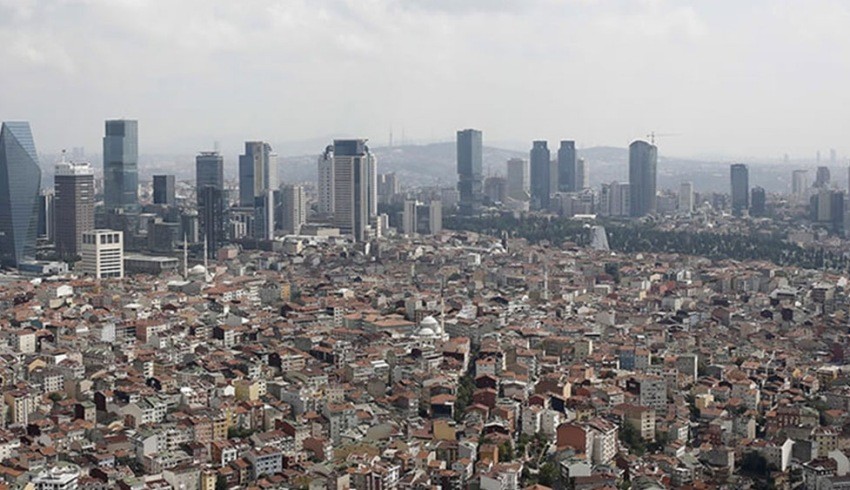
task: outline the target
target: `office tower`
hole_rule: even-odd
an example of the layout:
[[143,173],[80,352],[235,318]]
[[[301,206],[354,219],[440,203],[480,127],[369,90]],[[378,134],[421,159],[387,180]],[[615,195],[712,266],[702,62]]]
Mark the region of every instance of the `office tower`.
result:
[[56,225],[55,216],[55,193],[47,188],[39,193],[38,208],[38,215],[37,236],[38,240],[44,240],[49,243],[54,242],[55,238]]
[[403,209],[402,222],[402,233],[409,236],[415,234],[417,230],[417,225],[416,221],[417,215],[416,210],[418,202],[414,200],[405,200]]
[[442,203],[438,200],[431,200],[428,204],[424,204],[415,200],[406,200],[404,204],[402,220],[402,232],[406,235],[432,235],[439,234],[442,230]]
[[830,181],[830,171],[828,167],[822,166],[818,166],[816,172],[816,177],[814,187],[819,188],[824,188],[829,187]]
[[333,177],[334,173],[333,162],[333,146],[329,145],[318,159],[318,213],[322,215],[331,215],[334,211],[334,201],[333,197],[334,185]]
[[507,182],[505,178],[501,177],[488,177],[485,181],[484,187],[487,200],[494,203],[501,203],[505,201],[507,196]]
[[739,216],[749,209],[749,188],[748,167],[744,164],[732,164],[730,167],[731,199],[732,211],[734,215]]
[[519,158],[514,158],[507,161],[507,193],[510,198],[518,200],[529,200],[530,176],[529,164],[527,160]]
[[379,174],[378,179],[378,194],[379,202],[387,204],[392,202],[394,196],[400,193],[398,180],[395,173],[387,173],[385,174]]
[[82,233],[81,248],[81,271],[85,274],[92,276],[98,279],[109,278],[124,278],[123,247],[123,232],[112,230],[93,230]]
[[463,211],[470,211],[479,205],[482,199],[483,176],[482,143],[482,131],[471,129],[457,131],[457,162],[459,205]]
[[632,217],[640,217],[655,213],[656,209],[656,184],[657,162],[657,146],[638,139],[630,145],[629,153],[630,212]]
[[561,140],[557,155],[558,190],[562,192],[573,192],[580,190],[577,183],[577,164],[575,142],[570,140]]
[[343,232],[353,235],[355,241],[365,241],[369,220],[369,212],[368,183],[370,159],[370,153],[365,139],[355,139],[353,140],[335,140],[333,145],[334,189],[334,224]]
[[239,156],[239,165],[240,207],[254,208],[254,238],[264,240],[270,240],[274,238],[274,212],[275,208],[274,191],[278,187],[277,156],[272,150],[270,145],[261,141],[251,141],[245,143],[245,154]]
[[368,156],[367,167],[368,172],[367,177],[367,188],[368,206],[369,218],[371,219],[377,217],[378,191],[378,180],[377,159],[375,155],[370,153]]
[[172,206],[176,205],[175,177],[174,175],[153,175],[153,203],[159,205]]
[[38,203],[40,190],[41,172],[38,162],[38,158],[29,124],[25,122],[4,122],[0,131],[0,264],[16,266],[25,260],[35,260],[38,222]]
[[217,251],[224,242],[226,234],[226,205],[224,189],[224,166],[223,157],[216,151],[199,153],[196,157],[196,194],[198,210],[198,218],[200,230],[200,240],[206,243],[207,251],[207,258],[215,258]]
[[752,189],[751,193],[750,214],[753,216],[764,216],[766,213],[766,194],[764,188],[757,186]]
[[579,158],[576,165],[575,181],[576,183],[576,191],[580,191],[589,188],[589,170],[587,162],[583,158]]
[[692,214],[694,207],[694,201],[693,184],[690,182],[682,182],[680,185],[680,189],[678,199],[678,209],[680,213],[687,214]]
[[179,217],[180,227],[179,237],[184,237],[189,244],[202,243],[201,237],[199,213],[193,209],[186,209],[181,212]]
[[281,194],[282,220],[281,227],[284,233],[289,234],[296,235],[300,234],[301,228],[306,221],[306,199],[303,187],[299,185],[284,185],[281,190]]
[[549,205],[550,191],[550,153],[548,149],[546,141],[534,141],[530,153],[530,177],[531,197],[534,204],[538,209],[547,209]]
[[56,237],[55,242],[57,254],[63,258],[73,258],[80,254],[83,233],[94,229],[94,210],[95,198],[93,169],[89,163],[74,163],[66,161],[64,157],[55,167],[54,181],[55,195]]
[[804,198],[808,190],[809,185],[808,176],[808,170],[794,170],[792,173],[792,195],[797,198]]
[[104,185],[104,203],[107,210],[112,210],[117,208],[130,209],[137,209],[139,204],[138,195],[138,123],[134,120],[108,120],[105,124],[105,135],[103,139]]
[[626,183],[619,183],[615,181],[608,184],[602,184],[599,200],[600,214],[604,216],[621,217],[626,217],[630,216],[630,185]]

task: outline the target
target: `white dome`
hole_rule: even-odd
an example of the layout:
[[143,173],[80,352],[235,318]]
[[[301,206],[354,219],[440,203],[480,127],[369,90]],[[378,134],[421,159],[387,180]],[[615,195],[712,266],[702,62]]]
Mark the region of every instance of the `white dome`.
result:
[[422,328],[417,332],[417,336],[420,337],[432,337],[436,336],[435,331],[429,328]]
[[429,328],[427,329],[435,330],[439,327],[439,323],[434,317],[429,315],[422,319],[420,323],[420,328],[423,329]]
[[190,274],[197,275],[205,274],[206,273],[206,269],[203,265],[199,264],[189,269]]

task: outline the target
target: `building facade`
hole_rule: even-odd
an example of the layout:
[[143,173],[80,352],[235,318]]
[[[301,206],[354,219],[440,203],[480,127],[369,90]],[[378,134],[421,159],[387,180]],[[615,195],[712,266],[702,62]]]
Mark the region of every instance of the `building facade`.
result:
[[175,175],[153,175],[153,203],[159,205],[172,206],[176,205]]
[[94,230],[94,211],[95,201],[94,174],[90,163],[76,163],[68,162],[64,159],[56,165],[54,176],[55,200],[55,245],[57,254],[64,258],[72,258],[80,254],[83,232]]
[[109,211],[117,208],[134,209],[138,207],[138,122],[134,120],[108,120],[105,124],[105,135],[103,139],[104,204]]
[[575,192],[581,189],[577,185],[577,162],[575,142],[571,140],[564,140],[560,142],[557,156],[558,178],[558,190],[561,192]]
[[459,205],[462,210],[470,211],[479,205],[482,199],[483,187],[483,153],[482,132],[474,129],[466,129],[457,132],[457,162]]
[[81,271],[85,274],[92,276],[98,279],[111,278],[124,278],[123,232],[112,230],[94,230],[82,233],[82,251]]
[[40,190],[41,172],[38,162],[38,158],[29,124],[25,122],[4,122],[0,131],[0,263],[12,266],[16,266],[22,262],[35,259],[38,222],[38,204]]
[[342,232],[353,235],[355,241],[362,241],[366,239],[369,222],[369,171],[370,153],[365,139],[354,139],[352,140],[335,140],[333,145],[334,189],[334,225],[340,228]]
[[749,209],[749,173],[747,165],[743,164],[732,164],[730,167],[731,191],[731,202],[733,214],[739,216]]
[[629,150],[629,173],[630,195],[630,212],[632,217],[640,217],[655,213],[657,204],[656,190],[657,180],[657,147],[639,139],[631,144]]
[[534,141],[530,153],[530,184],[532,201],[535,207],[539,209],[544,209],[548,208],[551,188],[550,161],[550,153],[546,141]]

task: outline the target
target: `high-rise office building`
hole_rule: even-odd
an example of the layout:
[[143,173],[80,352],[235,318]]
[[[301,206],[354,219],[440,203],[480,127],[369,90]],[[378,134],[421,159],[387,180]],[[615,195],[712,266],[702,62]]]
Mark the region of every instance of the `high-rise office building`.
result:
[[318,213],[322,215],[331,215],[334,211],[334,190],[333,145],[329,145],[322,154],[318,157]]
[[579,191],[590,188],[589,181],[589,166],[584,158],[578,158],[576,166],[576,176],[575,180],[576,184],[576,191]]
[[608,184],[602,184],[599,200],[600,208],[599,213],[603,216],[622,217],[626,217],[630,216],[630,185],[626,183],[619,183],[615,181]]
[[442,232],[442,203],[438,200],[432,200],[428,204],[424,204],[415,200],[406,200],[404,204],[402,220],[402,227],[401,231],[406,235],[434,235]]
[[459,205],[462,211],[469,211],[481,204],[483,189],[483,155],[482,132],[474,129],[466,129],[457,132],[457,162]]
[[38,240],[43,240],[49,243],[53,243],[55,239],[56,224],[55,213],[55,195],[53,191],[49,189],[40,190],[38,204],[38,215],[37,236]]
[[749,209],[749,174],[747,165],[743,164],[731,164],[730,169],[731,193],[731,199],[732,211],[734,215],[739,216]]
[[55,199],[55,241],[56,251],[59,256],[65,258],[72,258],[80,254],[83,233],[94,229],[94,206],[95,202],[94,175],[91,165],[85,162],[77,163],[68,162],[64,158],[56,165],[54,177]]
[[535,207],[539,209],[547,209],[549,205],[551,175],[550,152],[545,141],[534,141],[530,153],[530,177],[531,197]]
[[830,181],[830,171],[828,167],[824,166],[819,166],[816,170],[816,176],[815,180],[814,187],[819,188],[824,188],[829,187]]
[[306,199],[303,187],[299,185],[284,185],[281,190],[281,196],[282,218],[281,227],[284,233],[296,235],[300,233],[301,228],[306,221]]
[[691,214],[694,209],[694,201],[693,182],[681,182],[678,199],[678,209],[680,213],[687,214]]
[[117,208],[134,209],[139,206],[138,191],[138,122],[134,120],[108,120],[105,124],[105,135],[103,139],[104,185],[104,202],[107,210],[112,210]]
[[82,233],[81,248],[81,268],[82,272],[98,279],[109,278],[124,278],[123,232],[112,230],[93,230]]
[[173,175],[153,175],[153,203],[155,204],[169,206],[174,206],[176,203],[175,176]]
[[577,183],[577,163],[575,142],[571,140],[562,140],[557,154],[558,182],[558,190],[562,192],[577,192],[580,188]]
[[764,216],[766,213],[766,194],[765,189],[759,186],[757,186],[752,188],[751,194],[750,213],[753,216]]
[[399,183],[396,175],[393,171],[392,173],[379,174],[378,181],[378,197],[380,203],[388,203],[392,202],[394,196],[396,196],[400,191]]
[[351,140],[335,140],[333,145],[334,193],[334,224],[344,232],[352,235],[357,242],[366,240],[369,221],[369,168],[371,157],[365,138]]
[[640,139],[630,145],[629,152],[630,212],[632,217],[640,217],[655,213],[657,198],[656,193],[657,179],[657,147]]
[[0,262],[6,265],[16,266],[25,260],[35,260],[38,222],[38,202],[40,190],[41,172],[38,162],[38,158],[29,124],[25,122],[4,122],[0,131]]
[[259,141],[245,142],[245,154],[239,156],[240,207],[254,208],[254,238],[265,240],[270,240],[274,238],[275,223],[274,225],[275,206],[274,191],[278,188],[277,155],[273,153],[270,144]]
[[514,158],[507,161],[507,193],[510,198],[518,200],[528,200],[530,188],[530,175],[529,164],[527,160],[519,158]]
[[507,196],[507,182],[505,178],[497,176],[486,178],[484,186],[486,198],[490,202],[497,203],[501,203],[505,201]]
[[368,211],[370,220],[377,216],[378,192],[378,176],[377,159],[374,154],[368,153],[367,170],[367,191]]
[[792,195],[798,199],[804,199],[808,191],[809,183],[808,170],[794,170],[792,173]]
[[201,235],[200,239],[207,244],[207,258],[214,258],[218,249],[225,242],[226,226],[226,206],[224,190],[224,184],[223,157],[216,151],[202,152],[196,156],[196,186],[198,213],[198,217]]

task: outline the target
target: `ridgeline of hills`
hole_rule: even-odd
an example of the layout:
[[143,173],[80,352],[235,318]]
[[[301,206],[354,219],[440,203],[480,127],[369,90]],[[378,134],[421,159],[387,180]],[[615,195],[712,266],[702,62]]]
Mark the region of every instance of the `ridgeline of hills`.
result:
[[[456,181],[456,146],[454,142],[370,148],[378,159],[379,173],[396,172],[402,185],[435,186],[453,186]],[[692,181],[697,192],[730,192],[729,161],[725,162],[669,158],[661,155],[658,164],[658,188],[677,190],[681,182]],[[628,182],[628,149],[613,147],[593,147],[578,150],[578,156],[588,162],[590,186],[596,188],[603,182]],[[165,173],[175,174],[178,180],[194,180],[194,155],[141,155],[139,164],[141,180],[149,180],[152,174]],[[790,190],[791,171],[798,166],[762,163],[750,163],[750,186],[760,185],[770,192],[786,192]],[[316,162],[319,152],[311,155],[279,157],[280,182],[314,182],[317,177]],[[505,175],[507,159],[518,158],[528,159],[529,153],[486,146],[483,150],[484,175],[488,176]],[[53,166],[46,163],[58,161],[58,156],[44,155],[42,159],[43,181],[45,185],[52,185]],[[232,155],[225,155],[225,171],[227,179],[235,179],[237,174],[236,158]],[[92,156],[91,160],[96,171],[100,171],[100,156]],[[837,179],[845,174],[837,169],[833,169]],[[550,149],[553,160],[557,154],[557,147]]]

